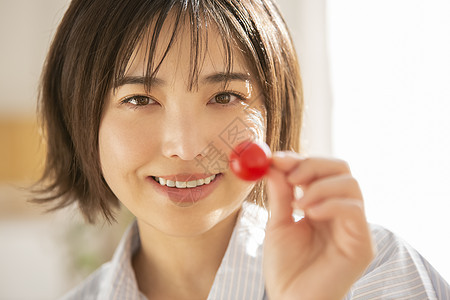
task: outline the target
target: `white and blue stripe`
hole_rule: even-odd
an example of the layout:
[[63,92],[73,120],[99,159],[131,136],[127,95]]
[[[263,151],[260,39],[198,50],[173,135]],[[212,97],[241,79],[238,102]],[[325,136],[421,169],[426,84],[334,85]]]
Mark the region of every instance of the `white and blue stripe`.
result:
[[[450,300],[450,288],[448,284],[428,262],[409,245],[389,231],[381,227],[372,225],[371,229],[377,250],[377,255],[364,274],[353,286],[345,299],[427,299]],[[262,267],[264,230],[267,219],[267,211],[255,205],[245,204],[242,210],[224,257],[216,275],[208,300],[262,300],[267,299],[264,289],[264,281]],[[129,300],[144,300],[148,299],[139,291],[131,262],[132,256],[140,246],[139,231],[135,221],[125,233],[111,261],[105,264],[89,277],[79,286],[65,296],[64,300],[80,299],[87,300]]]

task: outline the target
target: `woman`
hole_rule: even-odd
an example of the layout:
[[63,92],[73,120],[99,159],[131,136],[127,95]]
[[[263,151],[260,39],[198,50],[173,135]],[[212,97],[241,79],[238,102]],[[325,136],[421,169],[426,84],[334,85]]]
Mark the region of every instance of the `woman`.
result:
[[[296,55],[286,27],[274,3],[270,0],[222,1],[144,0],[124,1],[76,0],[71,3],[52,43],[43,74],[40,103],[48,144],[47,167],[41,182],[45,184],[39,202],[55,202],[57,209],[77,202],[88,223],[94,223],[100,214],[111,221],[120,200],[137,218],[125,234],[112,261],[98,270],[79,287],[66,295],[66,299],[326,299],[389,297],[435,298],[448,292],[448,285],[424,262],[418,254],[382,228],[368,226],[365,217],[361,192],[346,163],[338,160],[317,158],[303,159],[298,155],[302,106],[301,83]],[[265,180],[257,183],[240,181],[227,167],[227,157],[238,142],[248,139],[266,142],[274,153],[271,169]],[[297,222],[292,218],[293,208],[305,211],[305,217]],[[391,270],[400,271],[400,275],[381,277]],[[295,188],[302,187],[303,197],[296,197]],[[392,284],[393,277],[410,281]]]

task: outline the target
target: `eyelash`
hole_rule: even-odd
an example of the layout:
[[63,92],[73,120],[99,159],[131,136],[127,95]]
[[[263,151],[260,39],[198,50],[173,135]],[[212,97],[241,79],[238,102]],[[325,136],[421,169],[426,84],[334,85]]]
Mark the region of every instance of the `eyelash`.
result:
[[[120,104],[123,105],[130,105],[133,109],[137,109],[142,108],[149,105],[157,102],[148,96],[142,95],[133,95],[120,100]],[[224,91],[214,95],[211,100],[208,101],[208,104],[219,104],[220,106],[224,106],[233,105],[235,101],[231,101],[227,103],[220,103],[216,102],[214,103],[210,103],[211,101],[216,99],[216,97],[223,95],[227,95],[237,97],[238,101],[242,101],[246,100],[246,98],[243,94],[236,91]],[[143,104],[139,104],[139,97],[141,101],[143,98],[147,103]],[[137,100],[137,104],[132,104],[133,99]]]
[[[214,95],[210,101],[207,102],[209,103],[217,97],[223,95],[228,95],[236,97],[238,100],[239,101],[243,101],[247,99],[245,95],[236,91],[224,91]],[[226,104],[216,102],[211,104],[218,104],[222,106],[226,106],[235,104],[235,101],[231,102],[231,101],[228,103],[224,103]]]
[[[120,104],[123,105],[125,105],[129,104],[132,108],[137,109],[144,107],[153,103],[153,102],[156,103],[156,101],[147,96],[143,95],[133,95],[120,100]],[[143,104],[139,104],[139,100],[136,100],[138,104],[133,104],[130,102],[134,99],[138,99],[139,98],[144,99],[149,103]]]

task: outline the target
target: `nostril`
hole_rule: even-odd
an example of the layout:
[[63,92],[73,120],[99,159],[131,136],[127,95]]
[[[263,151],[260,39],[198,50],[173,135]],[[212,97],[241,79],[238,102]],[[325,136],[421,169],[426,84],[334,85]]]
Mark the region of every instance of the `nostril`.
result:
[[204,151],[207,146],[202,146],[201,142],[195,140],[195,138],[190,141],[185,140],[177,142],[169,142],[163,145],[163,153],[166,157],[171,158],[178,158],[182,160],[187,161],[200,160],[204,158]]

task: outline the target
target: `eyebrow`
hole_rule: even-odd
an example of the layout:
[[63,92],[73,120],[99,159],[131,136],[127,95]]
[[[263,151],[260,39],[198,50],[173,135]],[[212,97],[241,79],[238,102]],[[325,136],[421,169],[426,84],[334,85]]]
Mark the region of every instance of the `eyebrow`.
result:
[[161,79],[157,78],[153,78],[149,79],[148,77],[144,76],[126,76],[119,79],[116,84],[115,87],[116,88],[120,87],[124,85],[134,85],[132,84],[139,85],[143,85],[146,83],[150,82],[151,85],[164,85],[165,81]]
[[[241,81],[245,82],[250,80],[251,77],[250,74],[235,72],[231,73],[219,72],[202,77],[200,81],[201,84],[210,84],[223,83],[231,81]],[[166,84],[166,81],[159,78],[154,78],[150,79],[145,76],[126,76],[121,78],[120,78],[115,86],[116,89],[121,86],[130,84],[143,85],[149,82],[153,87],[153,85],[162,86]]]
[[221,83],[231,81],[243,81],[245,82],[250,80],[250,74],[240,73],[225,73],[221,72],[219,73],[215,73],[205,76],[199,81],[203,84],[208,84]]

